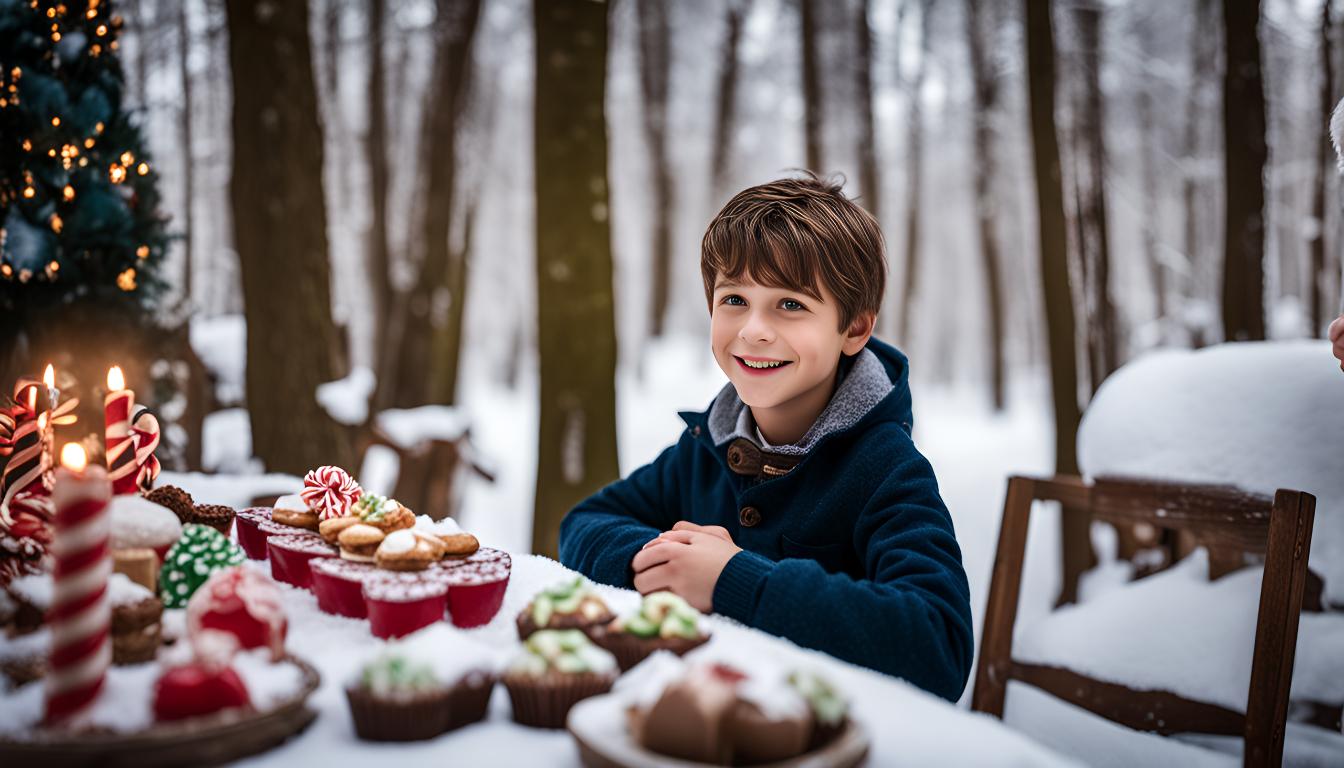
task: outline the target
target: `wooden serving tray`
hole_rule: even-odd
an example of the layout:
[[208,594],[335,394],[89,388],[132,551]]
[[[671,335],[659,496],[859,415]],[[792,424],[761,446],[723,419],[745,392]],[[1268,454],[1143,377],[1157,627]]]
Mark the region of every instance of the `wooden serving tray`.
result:
[[[625,704],[616,695],[608,694],[582,700],[572,708],[567,719],[567,728],[576,741],[582,763],[589,768],[698,768],[705,765],[651,752],[634,743],[626,726]],[[861,764],[868,754],[869,740],[862,727],[851,718],[838,736],[823,747],[786,761],[760,764],[754,768],[853,768]]]
[[66,766],[125,766],[129,768],[182,765],[217,765],[266,751],[305,729],[316,718],[316,712],[306,706],[307,699],[318,687],[321,677],[312,666],[292,655],[285,658],[300,668],[304,680],[299,690],[276,706],[264,712],[233,710],[176,722],[156,724],[146,730],[130,733],[91,733],[64,740],[59,733],[35,735],[32,739],[18,741],[0,736],[0,765],[41,766],[45,768],[62,768]]

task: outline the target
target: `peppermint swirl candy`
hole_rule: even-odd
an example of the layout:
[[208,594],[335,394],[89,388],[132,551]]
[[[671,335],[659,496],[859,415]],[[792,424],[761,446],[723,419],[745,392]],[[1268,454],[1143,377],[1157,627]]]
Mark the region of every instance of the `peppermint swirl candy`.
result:
[[350,508],[363,494],[362,487],[344,470],[335,466],[323,466],[307,473],[304,479],[304,487],[300,495],[309,508],[317,512],[321,521],[348,515]]

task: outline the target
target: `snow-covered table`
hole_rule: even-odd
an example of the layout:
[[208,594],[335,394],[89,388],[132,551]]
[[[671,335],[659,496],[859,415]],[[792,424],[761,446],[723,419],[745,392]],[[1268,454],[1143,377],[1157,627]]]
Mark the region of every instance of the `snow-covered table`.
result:
[[[517,725],[511,720],[508,696],[502,686],[496,688],[487,720],[427,742],[388,744],[362,742],[355,738],[343,687],[358,665],[383,643],[370,635],[366,622],[323,614],[311,593],[281,585],[290,622],[288,647],[320,669],[323,683],[308,703],[318,711],[318,718],[304,733],[275,749],[242,763],[249,766],[305,764],[334,768],[341,765],[375,766],[380,759],[411,760],[416,764],[433,760],[453,765],[579,766],[580,760],[572,738],[564,731],[542,731]],[[863,724],[871,741],[868,766],[921,765],[1071,765],[1068,761],[990,717],[960,709],[897,679],[836,660],[714,615],[708,618],[714,644],[732,644],[734,655],[772,654],[799,659],[828,675],[850,698],[853,716]],[[573,573],[551,559],[532,555],[514,555],[512,576],[500,613],[487,626],[465,631],[497,649],[518,646],[514,618],[538,590]],[[640,599],[636,592],[598,585],[604,598],[618,614],[636,608]],[[250,561],[250,567],[268,569],[267,563]]]

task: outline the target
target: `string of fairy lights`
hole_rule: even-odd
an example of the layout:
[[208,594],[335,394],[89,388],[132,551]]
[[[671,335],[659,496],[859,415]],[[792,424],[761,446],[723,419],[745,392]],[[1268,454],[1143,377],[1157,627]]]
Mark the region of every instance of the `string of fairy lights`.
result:
[[[23,137],[19,143],[25,159],[18,188],[0,184],[0,203],[33,202],[39,193],[33,169],[44,154],[49,162],[59,162],[65,181],[59,191],[59,203],[74,204],[79,194],[71,173],[76,168],[86,168],[97,159],[90,159],[106,128],[104,122],[98,120],[89,136],[66,137],[50,147],[38,147],[32,138]],[[79,53],[94,58],[119,50],[117,38],[124,24],[121,15],[106,16],[108,9],[103,0],[89,0],[78,4],[52,3],[43,10],[40,0],[29,0],[29,8],[50,20],[50,41],[55,44],[75,31],[86,35],[92,25],[92,37]],[[10,264],[4,250],[6,235],[5,222],[0,220],[0,279],[27,283],[31,280],[57,281],[61,268],[60,261],[52,257],[40,271]],[[148,176],[151,170],[149,163],[127,150],[106,161],[108,181],[114,186],[123,185],[137,176]],[[21,105],[20,83],[24,75],[23,67],[14,66],[7,71],[0,67],[0,111]],[[115,279],[116,286],[127,293],[137,288],[137,269],[132,265],[118,273]],[[65,230],[65,221],[54,208],[45,218],[45,223],[57,237]],[[136,259],[141,262],[150,256],[151,250],[146,243],[135,248]],[[62,116],[53,114],[49,118],[52,129],[62,128]],[[45,61],[53,61],[57,54],[54,46],[43,53]]]

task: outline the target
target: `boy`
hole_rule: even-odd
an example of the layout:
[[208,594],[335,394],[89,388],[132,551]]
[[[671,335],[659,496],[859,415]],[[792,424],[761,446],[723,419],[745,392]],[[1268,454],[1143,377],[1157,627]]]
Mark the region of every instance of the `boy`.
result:
[[701,269],[711,314],[711,350],[729,381],[705,413],[682,412],[688,429],[653,462],[578,504],[561,522],[561,562],[597,581],[647,592],[670,589],[704,612],[712,610],[797,643],[904,679],[951,701],[959,699],[974,656],[968,587],[952,525],[931,467],[911,441],[912,415],[905,356],[871,336],[887,278],[883,242],[876,219],[842,195],[839,185],[811,177],[778,181],[741,191],[712,221],[703,240]]

